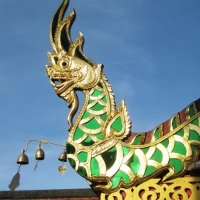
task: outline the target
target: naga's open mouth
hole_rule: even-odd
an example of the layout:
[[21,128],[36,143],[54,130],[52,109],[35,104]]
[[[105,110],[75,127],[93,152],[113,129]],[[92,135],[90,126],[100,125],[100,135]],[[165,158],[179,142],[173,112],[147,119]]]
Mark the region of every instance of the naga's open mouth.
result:
[[74,81],[73,81],[68,77],[67,79],[66,73],[60,72],[55,71],[52,67],[48,66],[47,65],[46,70],[47,74],[50,79],[50,82],[52,86],[53,86],[55,90],[58,95],[63,94],[61,93],[65,92],[73,85]]
[[78,106],[78,100],[76,94],[73,89],[74,81],[72,80],[60,79],[51,78],[53,77],[49,76],[51,85],[54,87],[55,91],[57,94],[58,95],[67,101],[69,107],[71,107],[71,110],[69,114],[67,119],[68,121],[69,126],[69,130],[71,129],[72,125],[72,119],[77,110]]
[[72,87],[74,83],[74,81],[72,80],[67,81],[66,79],[58,79],[60,80],[53,78],[50,77],[50,82],[51,84],[54,88],[57,94],[59,95],[65,92],[70,91],[71,91]]
[[63,80],[58,79],[60,80],[58,80],[54,78],[51,78],[50,76],[50,81],[51,85],[55,88],[62,86],[63,84],[66,80],[63,79]]

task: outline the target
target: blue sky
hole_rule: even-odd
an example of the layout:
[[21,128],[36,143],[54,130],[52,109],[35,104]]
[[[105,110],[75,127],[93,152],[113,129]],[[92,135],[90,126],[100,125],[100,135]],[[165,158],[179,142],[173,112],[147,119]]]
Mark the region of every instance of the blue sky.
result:
[[[200,2],[196,0],[108,0],[71,0],[68,12],[74,7],[78,16],[71,30],[72,39],[75,40],[80,30],[85,38],[84,53],[95,62],[104,64],[104,70],[113,88],[117,104],[123,99],[125,99],[132,122],[132,131],[139,132],[151,130],[160,123],[166,120],[192,102],[200,97],[199,77],[200,71]],[[1,159],[0,166],[0,190],[9,190],[8,186],[17,169],[16,159],[29,139],[44,139],[58,143],[65,144],[68,133],[68,126],[66,119],[69,110],[66,103],[56,95],[45,72],[45,65],[48,64],[47,52],[52,52],[49,40],[49,28],[52,17],[61,2],[53,0],[0,0],[0,78],[2,86],[0,88],[0,155]],[[67,171],[62,177],[56,168],[62,164],[57,159],[63,148],[50,145],[43,145],[46,157],[44,161],[40,161],[37,170],[33,172],[34,167],[36,162],[34,156],[38,143],[31,142],[27,153],[29,160],[29,165],[21,167],[21,176],[20,185],[16,190],[60,189],[71,188],[88,188],[87,182],[73,171],[67,162]]]

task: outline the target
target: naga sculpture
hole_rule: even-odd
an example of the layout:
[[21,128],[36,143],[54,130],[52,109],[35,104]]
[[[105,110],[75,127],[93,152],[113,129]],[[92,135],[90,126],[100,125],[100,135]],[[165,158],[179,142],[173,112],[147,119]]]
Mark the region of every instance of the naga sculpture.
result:
[[[197,100],[165,122],[157,126],[151,131],[138,134],[131,132],[131,123],[126,106],[123,100],[116,110],[115,99],[111,86],[103,72],[103,65],[95,63],[85,55],[82,51],[84,40],[83,36],[80,32],[76,41],[72,41],[70,35],[70,30],[75,18],[75,13],[74,9],[66,18],[63,17],[70,1],[64,0],[54,16],[51,24],[50,35],[51,44],[54,52],[48,54],[50,65],[46,67],[46,71],[51,83],[54,88],[57,95],[65,100],[71,109],[68,116],[69,130],[69,135],[67,141],[67,156],[70,164],[76,172],[89,181],[93,189],[99,191],[109,194],[116,191],[120,188],[129,188],[137,185],[154,178],[159,178],[163,181],[183,176],[199,159],[200,147],[200,100]],[[76,91],[83,91],[84,97],[84,101],[75,121],[73,118],[77,112],[79,100]]]

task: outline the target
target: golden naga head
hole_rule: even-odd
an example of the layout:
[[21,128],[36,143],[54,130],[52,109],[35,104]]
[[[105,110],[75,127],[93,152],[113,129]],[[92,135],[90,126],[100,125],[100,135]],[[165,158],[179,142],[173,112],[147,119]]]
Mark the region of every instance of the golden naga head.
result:
[[79,33],[79,35],[75,42],[71,42],[70,31],[71,27],[75,19],[75,12],[73,9],[69,16],[63,19],[66,10],[70,1],[64,0],[61,5],[55,14],[52,21],[50,29],[50,39],[52,47],[54,51],[53,53],[48,53],[48,57],[50,62],[50,66],[46,66],[46,72],[50,79],[51,83],[55,89],[56,93],[67,101],[69,105],[74,101],[72,95],[76,89],[83,90],[91,88],[95,86],[99,82],[102,70],[102,65],[97,65],[87,57],[86,57],[82,51],[84,40],[82,33]]
[[75,90],[86,90],[91,88],[95,86],[100,80],[103,65],[98,65],[96,64],[86,56],[84,54],[82,51],[84,40],[82,33],[79,33],[79,35],[75,42],[72,42],[70,35],[70,30],[73,23],[76,15],[74,9],[65,19],[64,16],[70,0],[63,0],[61,5],[56,12],[52,20],[50,30],[50,39],[52,47],[54,51],[53,53],[48,53],[48,56],[50,64],[49,66],[46,66],[46,71],[51,83],[54,88],[56,93],[61,97],[67,101],[69,107],[71,107],[71,110],[68,116],[69,130],[72,126],[72,119],[77,110],[78,104],[78,100]]

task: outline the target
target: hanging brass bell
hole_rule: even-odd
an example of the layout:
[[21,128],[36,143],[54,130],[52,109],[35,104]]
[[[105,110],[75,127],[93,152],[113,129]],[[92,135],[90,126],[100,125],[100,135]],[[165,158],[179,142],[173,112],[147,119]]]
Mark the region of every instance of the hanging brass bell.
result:
[[60,158],[59,156],[58,160],[63,162],[67,162],[67,157],[66,150],[65,150],[60,154]]
[[42,146],[39,144],[38,148],[35,154],[35,159],[38,160],[44,160],[45,156],[45,154],[43,150],[42,151]]
[[18,157],[17,161],[17,165],[18,164],[22,165],[29,164],[29,161],[27,156],[25,155],[24,150],[22,150],[22,154]]

